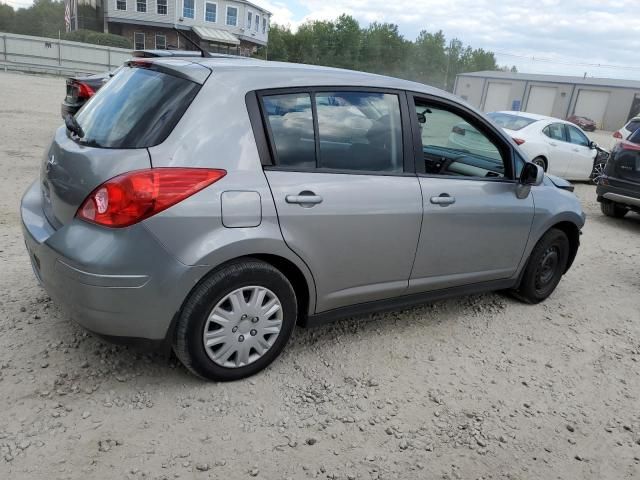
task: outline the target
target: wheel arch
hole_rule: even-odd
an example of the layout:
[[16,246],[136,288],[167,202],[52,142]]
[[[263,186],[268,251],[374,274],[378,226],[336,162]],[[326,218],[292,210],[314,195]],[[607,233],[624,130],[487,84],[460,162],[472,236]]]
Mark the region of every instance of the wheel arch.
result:
[[570,221],[561,221],[551,226],[547,231],[554,228],[560,230],[565,233],[569,241],[570,249],[567,264],[564,273],[566,273],[572,265],[574,261],[578,251],[580,243],[580,230],[576,224]]

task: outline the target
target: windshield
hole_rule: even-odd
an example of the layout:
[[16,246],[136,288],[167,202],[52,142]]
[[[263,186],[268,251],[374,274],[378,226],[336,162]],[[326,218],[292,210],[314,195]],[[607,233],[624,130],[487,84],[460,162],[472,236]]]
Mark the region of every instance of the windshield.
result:
[[85,135],[81,138],[75,138],[79,143],[94,147],[122,149],[151,147],[160,143],[168,136],[184,113],[199,90],[200,86],[194,82],[149,69],[134,67],[126,67],[116,73],[78,113],[76,119]]
[[537,121],[537,120],[527,117],[513,114],[509,114],[497,112],[493,112],[486,115],[493,120],[496,124],[502,128],[516,131],[520,130],[529,125]]

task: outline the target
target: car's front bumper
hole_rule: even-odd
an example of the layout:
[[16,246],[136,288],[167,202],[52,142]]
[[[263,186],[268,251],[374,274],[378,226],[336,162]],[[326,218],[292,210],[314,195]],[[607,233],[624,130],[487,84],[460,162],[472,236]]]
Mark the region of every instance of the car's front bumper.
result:
[[24,238],[34,271],[39,281],[54,301],[70,314],[71,318],[87,329],[101,335],[113,337],[130,337],[153,340],[164,340],[172,321],[190,290],[204,273],[200,267],[188,267],[172,257],[142,224],[124,229],[110,229],[75,220],[55,231],[43,214],[41,189],[36,181],[26,192],[21,202],[21,213]]

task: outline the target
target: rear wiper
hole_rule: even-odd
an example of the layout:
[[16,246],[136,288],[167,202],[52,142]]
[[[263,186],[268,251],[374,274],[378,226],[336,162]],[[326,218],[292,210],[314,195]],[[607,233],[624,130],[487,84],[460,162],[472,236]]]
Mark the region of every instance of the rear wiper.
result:
[[80,138],[84,137],[84,133],[81,127],[78,123],[74,116],[68,113],[65,117],[65,125],[68,130],[75,134]]

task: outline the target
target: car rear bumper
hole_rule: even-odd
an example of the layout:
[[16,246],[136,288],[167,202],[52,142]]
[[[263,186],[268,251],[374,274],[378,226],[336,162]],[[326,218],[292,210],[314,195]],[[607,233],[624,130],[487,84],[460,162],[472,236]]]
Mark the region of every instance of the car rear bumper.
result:
[[124,229],[110,229],[75,220],[57,230],[52,227],[43,214],[40,188],[37,181],[26,191],[21,204],[21,216],[24,237],[35,275],[54,301],[71,315],[72,319],[87,329],[100,335],[111,337],[130,337],[152,340],[165,340],[173,319],[190,290],[204,273],[200,267],[188,267],[167,253],[151,233],[142,224]]
[[640,208],[640,186],[637,192],[630,191],[629,189],[622,188],[610,185],[601,185],[603,184],[597,186],[597,201],[607,200],[626,205],[636,209]]

